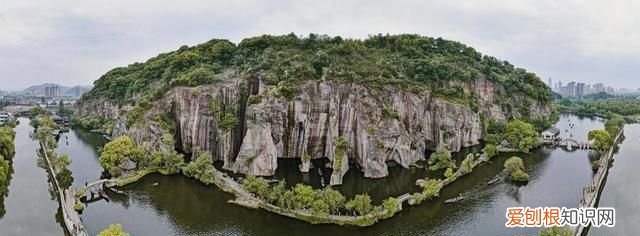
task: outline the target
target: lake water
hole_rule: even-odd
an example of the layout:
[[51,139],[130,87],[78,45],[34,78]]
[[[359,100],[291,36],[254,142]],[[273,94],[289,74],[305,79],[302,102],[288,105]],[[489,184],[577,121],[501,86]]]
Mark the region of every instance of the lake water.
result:
[[639,153],[640,153],[640,124],[625,125],[625,140],[620,146],[618,152],[614,157],[614,161],[609,174],[602,194],[599,203],[599,207],[613,207],[616,211],[615,219],[616,223],[615,227],[611,228],[604,227],[600,228],[591,228],[588,235],[637,235],[640,230],[640,211],[640,202],[637,200],[640,195],[640,188],[635,187],[640,179],[640,171],[637,170],[640,165]]
[[63,235],[64,231],[60,223],[60,216],[61,212],[57,201],[49,192],[48,174],[45,169],[38,167],[38,156],[36,155],[37,141],[33,141],[29,135],[34,130],[29,124],[29,119],[19,118],[20,124],[15,128],[16,134],[15,143],[16,153],[13,159],[13,166],[14,172],[9,187],[9,193],[4,202],[6,213],[0,220],[0,235]]
[[[217,189],[179,175],[167,176],[152,174],[125,188],[128,196],[110,195],[111,202],[100,201],[89,204],[82,215],[83,220],[92,235],[114,223],[119,223],[133,235],[327,235],[492,235],[537,234],[539,229],[508,229],[504,227],[506,221],[505,212],[507,207],[522,206],[536,207],[541,206],[576,207],[580,199],[581,189],[589,183],[592,175],[589,151],[579,150],[570,152],[562,149],[540,148],[529,154],[518,154],[524,161],[531,180],[527,185],[519,186],[504,181],[487,187],[486,182],[501,173],[504,161],[513,155],[501,154],[488,163],[478,167],[471,173],[443,189],[439,198],[414,207],[409,207],[392,218],[382,221],[371,227],[361,228],[330,225],[313,225],[260,210],[248,209],[227,203],[232,196]],[[368,192],[377,205],[384,198],[418,190],[414,185],[416,179],[434,174],[419,168],[405,169],[398,166],[390,168],[390,175],[382,179],[366,179],[356,170],[349,171],[339,189],[347,196]],[[71,167],[75,177],[74,185],[79,186],[99,178],[103,169],[99,165],[97,151],[104,143],[102,136],[79,130],[73,130],[60,139],[59,153],[69,153],[73,161]],[[564,114],[556,126],[562,129],[562,136],[567,137],[571,136],[578,141],[586,140],[588,130],[603,127],[603,121],[595,118]],[[276,178],[285,179],[290,183],[304,182],[319,186],[320,178],[315,170],[305,175],[298,172],[296,160],[281,159]],[[42,178],[28,181],[40,181],[40,190],[47,192],[45,171],[33,165]],[[457,204],[445,205],[443,201],[461,194],[468,198]],[[44,195],[47,201],[53,203],[53,213],[48,214],[50,224],[57,225],[53,218],[57,204]],[[455,155],[459,161],[469,151],[477,151],[481,147],[473,147]],[[11,187],[19,184],[17,169]],[[0,222],[0,230],[8,223],[3,218]],[[28,220],[24,222],[13,221],[13,224],[30,224]],[[35,156],[35,144],[31,143],[31,152]],[[569,123],[575,123],[575,128],[569,128]],[[8,211],[6,218],[11,217]]]

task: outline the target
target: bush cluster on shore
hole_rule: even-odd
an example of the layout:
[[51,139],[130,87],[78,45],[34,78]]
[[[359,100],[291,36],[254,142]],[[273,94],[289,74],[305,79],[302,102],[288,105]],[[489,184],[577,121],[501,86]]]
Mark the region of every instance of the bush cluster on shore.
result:
[[529,180],[529,176],[525,171],[524,163],[523,162],[521,158],[515,156],[506,160],[504,164],[504,171],[510,176],[510,180],[517,182],[526,182]]
[[316,216],[337,215],[342,215],[363,216],[375,212],[386,212],[385,217],[390,217],[395,214],[399,203],[397,199],[391,197],[387,199],[379,206],[374,206],[369,195],[365,194],[356,195],[353,199],[347,200],[340,192],[329,187],[321,189],[314,189],[310,186],[302,184],[296,184],[293,188],[287,189],[285,181],[281,181],[272,187],[264,178],[252,176],[247,176],[243,183],[243,187],[249,192],[255,194],[255,196],[271,204],[287,210],[307,210]]

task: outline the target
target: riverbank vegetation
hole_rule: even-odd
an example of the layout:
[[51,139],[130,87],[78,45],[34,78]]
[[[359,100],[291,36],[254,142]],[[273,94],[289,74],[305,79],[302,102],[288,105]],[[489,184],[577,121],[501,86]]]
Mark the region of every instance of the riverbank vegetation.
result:
[[347,200],[340,192],[329,187],[321,189],[314,189],[310,186],[303,184],[297,184],[293,187],[287,190],[285,181],[281,181],[277,184],[271,186],[264,178],[252,176],[247,176],[242,185],[246,190],[267,203],[280,208],[283,210],[293,212],[297,211],[310,213],[315,217],[333,218],[329,215],[340,216],[368,217],[375,221],[386,218],[392,217],[398,210],[399,202],[396,198],[390,197],[384,201],[379,205],[373,205],[371,199],[366,193],[357,195],[353,199]]
[[515,156],[506,160],[504,164],[504,172],[508,174],[511,181],[518,182],[526,182],[529,180],[529,176],[525,171],[525,167],[523,162],[521,158]]
[[72,186],[74,178],[69,168],[71,161],[70,157],[66,154],[59,155],[54,151],[58,145],[56,140],[54,131],[58,129],[58,125],[54,122],[50,116],[47,115],[31,118],[37,120],[38,127],[35,133],[35,138],[39,141],[44,144],[47,149],[43,150],[40,150],[39,155],[43,159],[45,153],[48,158],[48,162],[54,173],[52,173],[55,177],[61,190],[69,189]]
[[[124,179],[130,179],[122,183],[136,180],[146,175],[149,171],[154,172],[159,171],[164,174],[175,174],[181,172],[185,165],[183,156],[172,149],[161,149],[155,150],[150,153],[146,151],[135,143],[129,136],[120,136],[106,144],[101,151],[99,159],[102,167],[109,172],[112,177]],[[175,141],[172,135],[168,134],[164,134],[159,141],[163,143],[163,147],[173,147]],[[194,160],[193,164],[200,163]]]
[[609,114],[609,118],[607,120],[604,125],[605,129],[596,129],[589,131],[588,136],[588,140],[592,142],[592,148],[598,152],[603,153],[609,150],[612,145],[614,145],[614,140],[624,127],[626,123],[625,119],[621,116],[616,114]]
[[454,160],[453,161],[452,156],[450,152],[447,148],[443,146],[437,151],[431,154],[428,160],[429,170],[451,169],[455,169],[456,168],[456,164]]
[[606,152],[613,144],[613,138],[610,133],[605,130],[599,129],[595,129],[597,130],[593,130],[589,131],[588,136],[588,140],[592,141],[592,143],[591,147],[595,150],[601,153]]
[[94,116],[73,116],[71,120],[71,124],[93,132],[100,133],[108,135],[112,135],[112,131],[115,126],[115,121]]
[[214,171],[213,160],[210,154],[206,152],[200,152],[197,156],[195,161],[193,161],[186,165],[182,170],[184,175],[188,177],[194,178],[207,185],[214,183]]
[[[453,168],[448,168],[445,172],[445,179],[436,179],[432,178],[418,179],[415,184],[421,188],[423,191],[412,193],[407,201],[411,205],[418,205],[425,201],[439,197],[440,192],[442,188],[454,182],[459,178],[472,172],[473,168],[486,161],[487,161],[497,153],[487,153],[485,152],[481,154],[477,153],[469,153],[461,163],[459,168],[454,172],[453,172]],[[489,147],[487,150],[490,152],[496,147]],[[448,172],[452,172],[454,173],[446,173]]]
[[569,236],[573,235],[573,232],[571,228],[569,227],[547,227],[549,228],[544,228],[539,231],[539,236]]
[[111,225],[106,229],[100,232],[97,236],[129,236],[129,234],[123,230],[122,226],[119,224],[115,224]]
[[8,193],[8,188],[12,173],[13,173],[12,164],[12,160],[15,153],[15,147],[14,143],[15,137],[15,133],[9,126],[0,127],[0,219],[5,215],[4,200]]
[[561,111],[568,112],[572,112],[586,114],[595,114],[603,116],[608,116],[611,114],[616,114],[624,116],[631,116],[637,118],[640,114],[640,100],[638,100],[636,96],[614,96],[606,94],[604,95],[599,95],[589,95],[582,99],[570,99],[566,98],[556,101],[557,106]]
[[[532,149],[540,145],[539,134],[535,126],[523,120],[515,119],[505,123],[499,122],[494,120],[490,120],[487,125],[487,135],[486,142],[494,146],[498,146],[497,151],[503,150],[516,151],[528,153]],[[493,147],[491,147],[490,152],[493,152]]]

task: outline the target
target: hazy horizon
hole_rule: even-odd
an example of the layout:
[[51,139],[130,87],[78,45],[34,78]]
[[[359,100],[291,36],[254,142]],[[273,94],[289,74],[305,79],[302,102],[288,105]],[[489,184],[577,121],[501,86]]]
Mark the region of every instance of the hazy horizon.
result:
[[632,70],[640,66],[640,33],[634,27],[640,24],[640,17],[636,13],[640,8],[640,2],[626,1],[609,2],[601,1],[580,2],[532,1],[507,2],[503,1],[408,1],[398,2],[342,1],[306,2],[292,1],[271,1],[267,3],[256,1],[238,1],[213,2],[204,0],[175,2],[142,0],[134,2],[101,0],[88,2],[65,0],[25,1],[4,3],[0,13],[0,66],[2,80],[10,82],[0,85],[0,90],[21,90],[33,85],[56,83],[66,86],[89,85],[110,69],[146,60],[160,53],[176,50],[182,45],[194,45],[216,38],[228,39],[236,43],[245,38],[268,34],[280,35],[291,33],[304,36],[313,33],[361,39],[374,34],[416,34],[458,41],[475,48],[484,54],[494,56],[535,73],[546,83],[550,77],[556,82],[580,81],[592,84],[600,82],[619,88],[639,88],[640,84]]

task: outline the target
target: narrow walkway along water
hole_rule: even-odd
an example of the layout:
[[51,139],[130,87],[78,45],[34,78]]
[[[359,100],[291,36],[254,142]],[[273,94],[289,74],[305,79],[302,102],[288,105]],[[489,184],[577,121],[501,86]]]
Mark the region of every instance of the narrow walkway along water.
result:
[[635,187],[640,179],[640,159],[638,153],[640,153],[640,125],[638,124],[625,125],[625,140],[620,146],[619,152],[615,155],[615,159],[610,170],[607,181],[599,202],[599,207],[612,207],[616,209],[616,214],[615,216],[616,224],[614,228],[590,228],[589,235],[599,236],[600,235],[636,235],[640,230],[640,214],[638,211],[640,208],[640,202],[637,200],[640,195],[640,188]]
[[60,223],[60,212],[59,205],[48,190],[49,188],[47,172],[42,168],[38,166],[38,157],[36,153],[36,149],[38,145],[37,141],[32,140],[29,135],[33,130],[29,123],[29,119],[19,118],[20,125],[15,128],[16,134],[15,143],[16,149],[16,153],[13,159],[13,164],[14,172],[11,183],[9,187],[9,194],[5,201],[6,214],[0,221],[0,235],[64,235],[65,233]]

